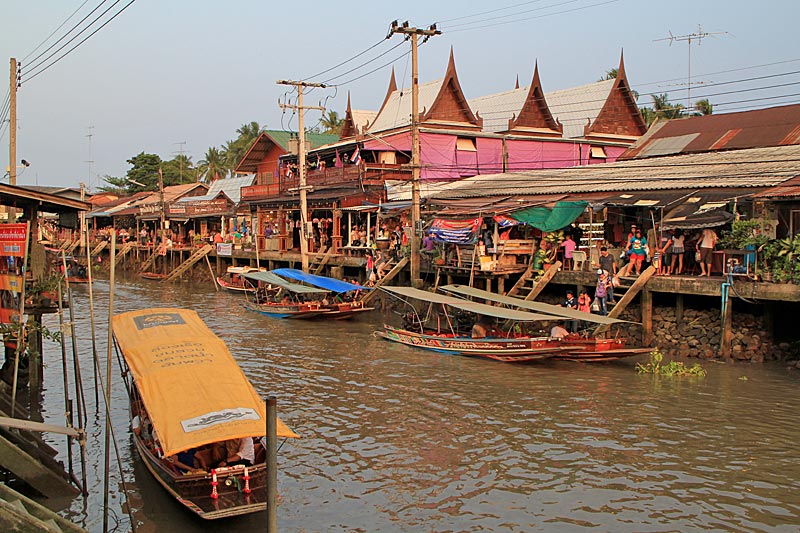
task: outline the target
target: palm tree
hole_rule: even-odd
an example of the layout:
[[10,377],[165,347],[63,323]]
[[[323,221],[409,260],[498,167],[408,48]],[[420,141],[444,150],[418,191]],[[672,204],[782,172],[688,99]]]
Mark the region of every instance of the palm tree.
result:
[[203,182],[209,183],[216,179],[224,179],[228,174],[228,169],[225,160],[225,156],[221,150],[215,147],[210,147],[207,151],[203,159],[199,161],[198,170]]
[[713,114],[713,106],[707,98],[695,101],[695,107],[697,114],[702,115],[709,115]]
[[323,133],[330,134],[339,134],[342,126],[345,120],[339,117],[337,112],[333,110],[329,110],[327,114],[323,115],[320,123],[323,128]]
[[605,81],[609,80],[614,79],[617,77],[618,73],[618,69],[616,68],[612,68],[608,70],[607,70],[604,76],[597,80],[600,81]]

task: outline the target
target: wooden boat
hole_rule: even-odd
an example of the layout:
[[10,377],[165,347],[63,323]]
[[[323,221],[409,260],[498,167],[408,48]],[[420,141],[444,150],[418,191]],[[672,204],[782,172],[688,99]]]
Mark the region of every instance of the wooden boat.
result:
[[289,268],[272,269],[273,273],[289,279],[302,282],[327,291],[331,293],[329,303],[324,303],[327,312],[323,313],[323,318],[338,320],[348,319],[358,314],[374,310],[374,307],[366,307],[356,299],[345,299],[345,295],[358,294],[363,291],[371,290],[371,288],[365,287],[329,277],[306,273],[301,270]]
[[506,362],[524,362],[549,358],[575,348],[558,339],[512,333],[513,329],[506,333],[498,332],[491,336],[476,338],[459,330],[457,319],[448,313],[448,307],[478,315],[519,322],[530,322],[544,320],[551,320],[550,316],[486,305],[444,295],[407,287],[381,287],[381,289],[401,298],[410,298],[434,304],[440,304],[445,315],[448,328],[445,332],[438,328],[422,327],[426,321],[413,312],[413,319],[403,329],[384,324],[384,331],[375,332],[377,335],[394,342],[447,354],[480,357]]
[[[605,316],[591,314],[540,302],[533,302],[496,294],[482,290],[457,284],[440,287],[443,291],[454,294],[491,301],[511,307],[524,309],[552,315],[551,320],[577,320],[594,324],[610,326],[622,324],[630,322]],[[558,359],[587,362],[604,362],[651,352],[651,348],[635,347],[627,346],[627,339],[623,337],[605,338],[588,335],[570,335],[562,340],[573,348],[554,356]]]
[[154,281],[162,281],[167,278],[167,274],[163,273],[147,272],[143,272],[139,274],[142,279]]
[[556,357],[559,359],[582,362],[605,362],[649,353],[653,348],[641,347],[631,347],[627,346],[627,339],[623,338],[602,338],[590,337],[569,336],[564,338],[564,342],[575,348],[573,350],[560,354]]
[[[338,320],[348,319],[360,313],[373,310],[375,308],[365,307],[360,301],[345,301],[327,297],[332,293],[342,294],[346,292],[364,290],[364,287],[333,279],[306,273],[293,269],[278,269],[271,271],[253,271],[242,274],[256,290],[251,300],[246,301],[245,307],[250,310],[278,318],[304,319],[311,318],[320,318]],[[283,276],[301,280],[314,286],[301,285],[287,280]]]
[[[132,424],[135,416],[148,419],[152,425],[152,435],[134,434],[135,446],[148,470],[169,494],[188,509],[207,520],[264,511],[266,507],[266,463],[263,459],[250,466],[226,466],[209,471],[194,470],[181,474],[172,462],[166,459],[180,452],[201,448],[228,440],[256,438],[264,434],[266,426],[266,408],[264,402],[249,382],[221,339],[213,334],[194,311],[170,308],[155,308],[124,313],[114,316],[112,323],[114,339],[126,363],[125,380],[130,399]],[[285,438],[298,436],[278,419],[277,424],[278,436]]]
[[266,271],[263,268],[259,269],[247,266],[232,266],[228,268],[225,276],[217,276],[216,279],[217,284],[224,289],[234,292],[255,292],[256,288],[251,284],[246,282],[246,281],[242,274],[253,271]]
[[316,288],[308,287],[290,282],[270,271],[251,271],[243,274],[254,289],[244,304],[246,309],[277,318],[302,319],[310,318],[324,314],[327,310],[318,299],[327,291]]

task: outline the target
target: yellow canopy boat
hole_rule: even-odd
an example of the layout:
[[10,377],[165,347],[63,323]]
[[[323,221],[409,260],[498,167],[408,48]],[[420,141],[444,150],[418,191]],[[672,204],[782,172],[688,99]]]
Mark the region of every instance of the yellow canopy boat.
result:
[[[131,402],[131,418],[139,416],[139,424],[148,418],[153,428],[151,439],[140,434],[135,437],[137,448],[151,473],[181,503],[204,518],[217,518],[266,510],[266,463],[257,455],[253,465],[226,466],[212,470],[193,469],[181,472],[169,458],[181,452],[209,449],[219,443],[230,440],[255,439],[266,434],[266,406],[234,359],[224,342],[211,331],[194,311],[174,308],[155,308],[124,313],[114,316],[112,324],[115,341],[125,360],[132,382],[127,384]],[[298,437],[282,421],[277,420],[277,435],[284,438]]]

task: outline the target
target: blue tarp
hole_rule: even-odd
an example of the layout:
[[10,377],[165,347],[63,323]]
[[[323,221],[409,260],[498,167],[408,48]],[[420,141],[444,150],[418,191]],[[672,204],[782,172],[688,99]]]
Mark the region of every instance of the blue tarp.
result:
[[332,278],[306,273],[298,269],[286,268],[279,268],[271,271],[271,272],[287,278],[302,282],[334,292],[339,293],[361,290],[371,290],[371,288],[357,285]]

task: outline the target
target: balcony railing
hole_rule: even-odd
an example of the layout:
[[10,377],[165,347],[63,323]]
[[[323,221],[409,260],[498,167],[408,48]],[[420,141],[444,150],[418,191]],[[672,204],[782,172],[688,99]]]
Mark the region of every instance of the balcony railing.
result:
[[[349,166],[308,171],[306,177],[306,185],[314,187],[318,190],[330,187],[350,184],[381,185],[386,180],[401,180],[410,178],[410,170],[402,169],[400,165],[377,164],[369,164],[364,170],[354,166]],[[241,188],[241,194],[242,200],[249,201],[280,197],[289,194],[290,190],[299,188],[299,177],[294,173],[292,176],[282,175],[278,177],[278,182],[267,185],[255,185]]]

